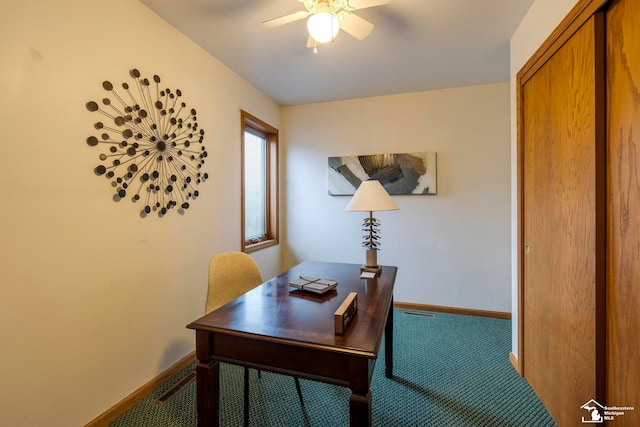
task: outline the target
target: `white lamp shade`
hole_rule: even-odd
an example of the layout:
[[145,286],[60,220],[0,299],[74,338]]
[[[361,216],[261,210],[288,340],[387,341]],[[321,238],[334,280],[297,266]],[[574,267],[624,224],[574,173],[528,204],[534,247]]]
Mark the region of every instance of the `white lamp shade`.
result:
[[340,24],[338,18],[333,14],[329,12],[320,12],[312,15],[307,22],[307,27],[310,35],[317,43],[325,43],[333,40],[336,36],[340,28]]
[[345,210],[348,211],[377,211],[398,210],[399,208],[378,180],[368,180],[362,182],[350,201]]

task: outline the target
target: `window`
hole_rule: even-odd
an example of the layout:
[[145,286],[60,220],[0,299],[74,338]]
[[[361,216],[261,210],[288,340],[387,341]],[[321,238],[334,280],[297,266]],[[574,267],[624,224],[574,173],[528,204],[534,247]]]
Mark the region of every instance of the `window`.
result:
[[266,247],[278,244],[278,130],[263,122],[245,111],[241,111],[242,133],[242,209],[242,251],[251,252]]

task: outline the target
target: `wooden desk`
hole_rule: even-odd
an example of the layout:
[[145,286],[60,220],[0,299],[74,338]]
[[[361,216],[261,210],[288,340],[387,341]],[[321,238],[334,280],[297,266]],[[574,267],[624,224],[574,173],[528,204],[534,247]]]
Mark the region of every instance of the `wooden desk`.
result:
[[[351,426],[371,426],[371,399],[370,384],[383,333],[385,332],[385,346],[386,376],[392,378],[393,316],[393,290],[397,268],[384,265],[380,278],[360,280],[360,265],[318,262],[303,262],[187,326],[196,331],[196,355],[199,362],[196,366],[198,426],[219,426],[219,362],[225,362],[343,386],[351,389],[349,404]],[[322,296],[302,294],[288,286],[288,281],[301,275],[338,280],[338,291]],[[333,313],[352,290],[358,293],[358,313],[343,336],[335,335]]]

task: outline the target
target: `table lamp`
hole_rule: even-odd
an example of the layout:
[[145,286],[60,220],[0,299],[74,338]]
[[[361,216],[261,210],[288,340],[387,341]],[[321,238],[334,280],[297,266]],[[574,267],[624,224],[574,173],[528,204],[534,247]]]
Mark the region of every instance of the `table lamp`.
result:
[[363,246],[367,248],[366,253],[366,264],[360,270],[380,273],[381,269],[377,261],[377,252],[380,247],[380,221],[373,217],[373,212],[377,211],[398,210],[398,207],[391,197],[378,180],[362,181],[346,208],[345,211],[369,212],[369,217],[364,219],[361,230],[369,233],[363,237]]

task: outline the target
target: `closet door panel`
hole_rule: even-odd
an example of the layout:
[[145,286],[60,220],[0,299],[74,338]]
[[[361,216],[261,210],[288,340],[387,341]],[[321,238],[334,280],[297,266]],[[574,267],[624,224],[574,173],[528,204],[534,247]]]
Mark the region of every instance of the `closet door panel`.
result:
[[640,426],[640,345],[638,338],[640,331],[640,24],[640,1],[615,1],[607,12],[607,108],[608,134],[607,138],[609,167],[608,174],[608,272],[607,295],[607,391],[606,406],[634,406],[635,411],[625,411],[625,415],[615,418],[615,426]]
[[597,233],[596,154],[598,130],[596,76],[597,53],[594,47],[598,28],[596,19],[592,17],[525,83],[522,90],[523,204],[522,218],[525,253],[523,257],[523,374],[559,425],[576,425],[583,415],[582,404],[596,397],[597,339],[597,271],[596,267]]

